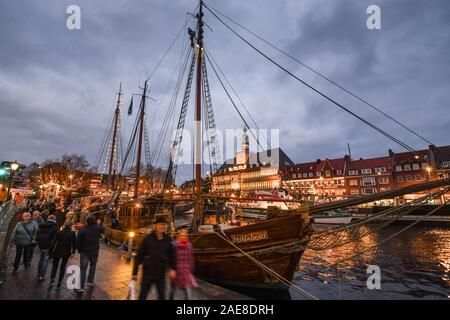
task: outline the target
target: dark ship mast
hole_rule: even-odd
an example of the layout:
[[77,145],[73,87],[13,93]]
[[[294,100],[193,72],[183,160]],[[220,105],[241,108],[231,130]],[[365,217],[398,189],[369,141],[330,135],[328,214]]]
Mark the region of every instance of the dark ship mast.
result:
[[202,124],[201,114],[202,106],[202,66],[203,44],[203,1],[200,1],[199,7],[199,11],[197,14],[197,27],[196,46],[197,54],[196,77],[196,88],[195,131],[195,177],[194,200],[194,211],[195,215],[194,220],[194,228],[196,228],[195,222],[202,216],[202,201],[201,197],[202,185],[201,171],[202,153],[202,132],[201,128]]
[[118,153],[116,150],[118,146],[116,141],[118,133],[118,129],[120,114],[120,108],[122,92],[121,90],[122,82],[120,82],[119,90],[113,122],[114,122],[112,141],[109,163],[108,176],[108,185],[113,191],[115,187],[115,177],[116,173],[114,160],[115,161]]
[[139,132],[137,149],[136,166],[136,177],[134,195],[134,199],[138,198],[139,192],[140,177],[141,169],[141,163],[142,147],[144,131],[145,115],[146,96],[148,85],[148,80],[146,80],[144,84],[143,92],[142,97],[140,108],[139,123]]

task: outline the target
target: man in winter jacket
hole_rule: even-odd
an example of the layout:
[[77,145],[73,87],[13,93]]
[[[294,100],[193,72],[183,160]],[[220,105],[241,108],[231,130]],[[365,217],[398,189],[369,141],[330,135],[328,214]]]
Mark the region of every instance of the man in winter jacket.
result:
[[56,218],[53,214],[47,217],[47,221],[41,224],[38,229],[36,236],[37,245],[38,245],[40,253],[40,258],[38,266],[38,277],[39,281],[43,281],[45,279],[45,275],[48,267],[48,262],[47,258],[50,247],[58,232],[59,228],[56,222]]
[[26,269],[30,266],[30,256],[32,247],[36,244],[36,235],[38,228],[37,223],[31,219],[31,215],[28,211],[22,214],[22,221],[17,224],[12,234],[11,238],[13,242],[16,246],[16,255],[14,263],[13,275],[17,272],[21,261],[23,255],[23,263]]
[[142,244],[136,256],[133,271],[133,280],[136,281],[140,263],[143,265],[143,272],[139,300],[146,300],[148,293],[154,284],[156,285],[158,293],[159,300],[165,300],[166,274],[167,269],[169,269],[169,278],[175,278],[176,260],[172,240],[169,236],[165,234],[166,227],[166,223],[162,217],[158,217],[155,223],[155,227],[154,231],[143,239]]
[[96,220],[95,215],[91,215],[86,219],[87,226],[77,234],[77,249],[80,254],[80,288],[77,289],[77,292],[83,292],[85,286],[87,269],[89,264],[89,272],[87,282],[88,287],[94,287],[94,279],[100,246],[99,241],[103,232],[103,228],[100,220]]

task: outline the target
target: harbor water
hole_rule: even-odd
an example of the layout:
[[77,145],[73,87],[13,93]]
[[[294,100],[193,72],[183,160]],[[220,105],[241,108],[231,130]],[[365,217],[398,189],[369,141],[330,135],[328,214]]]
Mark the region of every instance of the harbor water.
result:
[[[306,250],[300,260],[298,269],[293,282],[319,299],[386,299],[390,300],[401,299],[450,299],[450,228],[443,227],[415,226],[378,246],[373,245],[386,238],[405,226],[395,224],[377,231],[364,238],[335,249],[320,251]],[[368,289],[367,280],[373,274],[367,272],[370,265],[378,266],[380,271],[380,289]],[[291,289],[290,293],[292,299],[303,299],[300,295]],[[368,282],[374,283],[371,277]],[[368,228],[366,225],[360,228]]]

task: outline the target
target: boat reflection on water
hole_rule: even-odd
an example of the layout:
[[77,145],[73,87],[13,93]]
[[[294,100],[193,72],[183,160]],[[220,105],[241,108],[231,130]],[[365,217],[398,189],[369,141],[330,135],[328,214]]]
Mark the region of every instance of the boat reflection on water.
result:
[[[304,289],[321,299],[450,299],[450,281],[449,277],[450,267],[450,228],[443,228],[416,226],[383,243],[377,248],[374,244],[386,238],[404,226],[391,225],[360,240],[335,249],[321,251],[305,250],[294,278],[294,282]],[[369,265],[376,265],[380,267],[381,273],[381,290],[368,290],[367,285],[367,280],[370,275],[366,272]],[[302,299],[297,294],[291,291],[292,299]]]

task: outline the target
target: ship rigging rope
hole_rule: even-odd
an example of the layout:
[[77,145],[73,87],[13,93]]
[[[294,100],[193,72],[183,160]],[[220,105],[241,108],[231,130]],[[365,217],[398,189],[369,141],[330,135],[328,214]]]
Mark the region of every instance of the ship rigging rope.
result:
[[430,216],[441,209],[445,206],[449,204],[449,200],[448,200],[443,203],[443,204],[436,208],[432,210],[428,213],[422,217],[419,218],[409,225],[403,228],[397,232],[378,242],[373,246],[378,246],[383,243],[386,242],[395,237],[414,226],[415,225],[426,218]]
[[166,138],[170,123],[175,110],[175,107],[177,103],[183,77],[186,72],[192,52],[191,46],[185,57],[185,59],[175,86],[173,94],[169,103],[169,106],[166,112],[161,129],[159,133],[157,141],[155,145],[154,153],[151,160],[152,164],[156,167],[160,157],[162,150],[163,145]]
[[174,113],[175,107],[176,106],[183,78],[186,71],[190,56],[192,52],[192,48],[190,48],[187,53],[182,67],[180,71],[179,76],[176,83],[173,94],[169,103],[168,109],[167,110],[155,145],[154,152],[151,158],[151,163],[156,167],[160,157],[162,150],[163,145],[166,138],[170,122]]
[[[255,126],[259,133],[259,127],[258,125],[238,94],[228,79],[220,66],[210,51],[206,48],[204,48],[206,52],[208,55],[207,59],[211,59],[210,63],[213,62],[219,71],[223,78],[230,88],[240,103],[243,108],[246,112],[252,122]],[[266,135],[265,139],[269,149],[271,149],[270,144]]]
[[[108,141],[111,134],[114,118],[115,108],[111,108],[110,115],[109,113],[108,119],[112,118],[112,120],[108,122],[108,124],[106,127],[104,134],[96,159],[96,170],[98,173],[99,166],[103,159],[104,158],[106,145]],[[115,105],[115,101],[114,99],[113,106]]]
[[139,122],[139,118],[138,116],[135,120],[133,127],[132,132],[126,151],[125,156],[123,160],[122,167],[120,171],[120,175],[122,175],[126,166],[129,155],[133,148],[135,139],[136,139],[137,131]]
[[[450,203],[450,201],[447,200],[447,201],[438,207],[432,210],[424,216],[417,219],[413,222],[400,230],[397,232],[365,248],[364,247],[364,252],[366,252],[371,249],[373,249],[390,240],[404,232],[412,227],[421,221],[423,221],[426,217],[430,216],[444,207]],[[349,260],[353,260],[357,257],[361,255],[361,253],[359,252],[355,252],[354,256],[343,258],[342,259],[332,262],[337,265],[344,263]],[[314,248],[308,248],[316,251],[320,251],[322,250],[317,250]],[[331,248],[327,248],[326,250],[333,249]],[[366,236],[370,234],[365,235]]]
[[320,77],[324,79],[333,85],[342,90],[363,103],[381,114],[415,135],[425,142],[429,144],[434,144],[426,138],[417,132],[405,125],[405,124],[394,118],[385,112],[379,107],[376,107],[374,104],[370,103],[359,95],[346,88],[339,84],[335,81],[316,70],[310,66],[301,61],[289,53],[281,49],[272,43],[264,39],[263,37],[252,31],[240,23],[216,9],[209,4],[204,7],[208,7],[213,10],[220,15],[239,27],[274,49],[286,56],[295,62],[301,65]]
[[[161,64],[168,54],[178,39],[183,32],[190,21],[192,17],[191,15],[187,14],[186,16],[186,20],[185,22],[175,37],[158,62],[150,74],[147,79],[148,82],[152,77]],[[196,8],[200,5],[197,4],[197,5],[194,9],[195,12]]]
[[[320,231],[314,232],[308,245],[308,249],[319,251],[326,250],[342,246],[363,238],[374,232],[383,228],[389,225],[400,218],[407,215],[416,210],[419,206],[427,203],[428,201],[438,197],[446,193],[450,188],[443,188],[443,189],[419,198],[401,206],[392,209],[388,209],[381,212],[370,217],[342,227],[327,229]],[[366,227],[367,223],[371,223],[370,228]]]
[[262,269],[271,275],[276,278],[283,284],[287,286],[292,288],[300,294],[307,299],[312,300],[318,300],[318,298],[306,291],[276,272],[265,265],[237,246],[231,241],[227,238],[225,234],[215,231],[214,233],[219,237],[239,251],[253,262]]
[[324,93],[323,93],[284,67],[252,44],[231,27],[227,24],[215,13],[206,5],[205,6],[212,15],[213,15],[228,29],[240,39],[262,56],[270,62],[286,73],[299,82],[321,96],[334,104],[338,107],[372,128],[380,133],[389,139],[398,144],[407,150],[415,154],[420,156],[415,150],[407,144],[396,138],[387,132],[357,114]]
[[[164,102],[165,101],[166,95],[171,85],[174,81],[175,77],[180,71],[183,65],[183,59],[185,56],[187,50],[189,50],[189,43],[185,43],[187,44],[182,44],[182,48],[177,68],[174,68],[174,70],[169,82],[167,84],[162,95],[162,97],[157,106],[149,123],[149,127],[152,128],[153,124],[155,123],[157,114]],[[153,160],[150,160],[150,164],[153,165]],[[154,158],[153,152],[150,159]],[[157,141],[154,142],[157,143]],[[156,151],[156,146],[155,149]]]
[[245,126],[250,132],[256,141],[259,146],[262,150],[265,150],[261,144],[257,136],[255,135],[254,130],[252,130],[245,119],[234,101],[225,85],[217,71],[212,63],[211,59],[209,58],[209,54],[208,54],[205,49],[205,55],[215,74],[221,85],[227,96],[243,122]]

